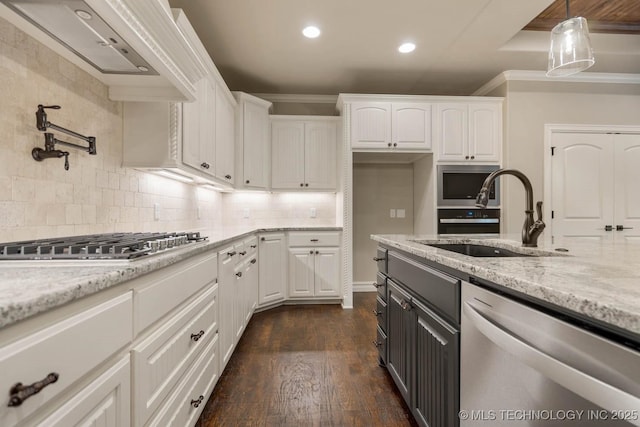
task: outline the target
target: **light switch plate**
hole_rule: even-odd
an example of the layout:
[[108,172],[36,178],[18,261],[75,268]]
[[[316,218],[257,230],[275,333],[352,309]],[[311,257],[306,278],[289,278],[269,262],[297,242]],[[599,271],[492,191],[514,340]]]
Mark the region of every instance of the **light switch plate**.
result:
[[399,218],[405,218],[405,209],[397,209],[396,212],[396,217]]
[[390,218],[395,218],[396,216],[396,210],[394,209],[390,209]]
[[243,218],[247,219],[248,218],[250,217],[250,209],[248,208],[244,208],[243,211]]
[[310,208],[310,217],[312,218],[316,218],[317,214],[317,210],[314,206],[313,208]]
[[160,219],[160,204],[158,203],[154,203],[154,220],[157,221]]

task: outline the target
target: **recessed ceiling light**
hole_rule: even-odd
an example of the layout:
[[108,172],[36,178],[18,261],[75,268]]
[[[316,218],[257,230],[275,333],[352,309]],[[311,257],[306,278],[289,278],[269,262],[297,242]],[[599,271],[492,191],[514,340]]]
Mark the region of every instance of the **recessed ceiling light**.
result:
[[398,48],[398,51],[402,53],[409,53],[415,50],[416,46],[414,43],[409,42],[401,44]]
[[76,15],[81,18],[85,20],[88,20],[92,19],[92,15],[88,12],[84,10],[80,9],[76,10],[75,11]]
[[308,26],[304,28],[302,32],[305,37],[310,38],[317,38],[320,34],[320,30],[318,27],[312,26]]

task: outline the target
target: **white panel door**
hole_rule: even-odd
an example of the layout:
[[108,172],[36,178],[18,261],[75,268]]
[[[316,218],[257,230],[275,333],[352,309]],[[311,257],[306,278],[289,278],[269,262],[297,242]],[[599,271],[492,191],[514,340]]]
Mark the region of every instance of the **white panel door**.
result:
[[304,123],[296,121],[272,121],[272,188],[277,189],[299,189],[305,187],[304,164]]
[[467,104],[438,104],[437,110],[436,133],[436,139],[438,146],[438,160],[443,161],[458,161],[468,159],[468,108]]
[[322,122],[307,122],[304,124],[305,134],[304,154],[305,176],[304,184],[305,188],[314,189],[335,189],[337,184],[337,124],[333,122],[326,123]]
[[502,125],[501,114],[501,108],[499,104],[469,104],[468,108],[469,112],[469,160],[500,162]]
[[351,104],[351,143],[352,149],[388,149],[391,145],[391,103],[369,102]]
[[233,184],[234,182],[234,172],[235,160],[234,156],[235,138],[235,110],[234,106],[229,100],[221,88],[216,87],[215,98],[215,159],[216,161],[215,174],[220,180]]
[[268,111],[265,107],[254,104],[250,102],[244,102],[244,122],[243,126],[244,142],[244,185],[248,187],[264,188],[268,188],[268,182],[270,159],[269,130],[269,120]]
[[213,176],[215,171],[215,87],[206,77],[196,83],[196,101],[189,103],[183,103],[182,136],[182,161],[186,164],[194,168]]
[[[622,134],[617,134],[613,136],[615,155],[615,211],[614,226],[616,230],[615,234],[617,238],[634,239],[640,239],[640,135]],[[618,226],[623,226],[622,230],[618,230]]]
[[341,286],[340,275],[340,248],[320,248],[315,250],[314,259],[315,283],[315,297],[339,297],[341,293],[340,284]]
[[394,103],[392,106],[392,145],[394,149],[400,149],[426,151],[431,151],[432,147],[432,104],[404,103]]
[[279,302],[284,300],[287,287],[287,276],[288,278],[286,243],[284,234],[280,233],[268,234],[260,236],[259,243],[259,305],[263,306]]
[[614,186],[613,153],[612,135],[602,134],[570,133],[554,133],[551,146],[555,147],[551,162],[552,206],[554,217],[552,221],[552,233],[554,237],[591,237],[596,239],[607,238],[613,232],[604,230],[607,225],[614,226],[613,207],[614,196],[613,192]]
[[314,249],[310,248],[289,248],[289,298],[310,298],[314,296]]

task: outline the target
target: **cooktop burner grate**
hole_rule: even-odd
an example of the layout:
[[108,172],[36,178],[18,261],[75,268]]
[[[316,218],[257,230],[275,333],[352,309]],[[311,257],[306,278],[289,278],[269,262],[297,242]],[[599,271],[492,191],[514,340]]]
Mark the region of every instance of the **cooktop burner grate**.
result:
[[150,232],[148,233],[114,233],[63,237],[37,240],[0,243],[0,260],[41,260],[64,259],[68,260],[99,259],[134,259],[145,255],[154,254],[191,243],[207,240],[197,232]]

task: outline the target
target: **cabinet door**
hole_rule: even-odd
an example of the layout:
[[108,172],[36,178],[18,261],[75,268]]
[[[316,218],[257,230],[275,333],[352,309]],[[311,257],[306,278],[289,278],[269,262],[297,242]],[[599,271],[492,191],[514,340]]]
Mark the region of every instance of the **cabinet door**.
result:
[[468,149],[468,109],[467,104],[438,104],[437,110],[436,133],[436,140],[438,144],[438,160],[443,161],[464,161],[469,156]]
[[289,248],[289,298],[310,298],[314,296],[314,254],[315,250],[312,248]]
[[314,189],[335,189],[337,184],[337,160],[336,156],[337,148],[337,126],[335,122],[324,123],[322,122],[305,122],[305,129],[304,159],[305,175],[305,188]]
[[234,106],[219,86],[217,85],[215,95],[215,159],[216,161],[215,174],[220,180],[233,184],[234,182],[234,169],[235,161],[234,157],[235,139],[235,133],[234,129],[235,123],[235,110]]
[[339,297],[341,293],[340,284],[340,248],[317,248],[314,254],[314,267],[315,277],[314,281],[315,287],[315,297]]
[[402,103],[394,103],[392,106],[392,145],[394,149],[408,150],[431,151],[432,147],[432,104]]
[[131,424],[130,419],[131,402],[130,395],[130,371],[129,356],[127,355],[116,363],[103,374],[78,393],[52,414],[37,425],[41,427],[56,427],[85,426],[89,425],[109,427],[127,427]]
[[416,319],[415,332],[415,360],[413,377],[415,380],[414,397],[412,401],[412,411],[420,424],[427,426],[458,426],[458,397],[459,377],[459,332],[448,325],[434,313],[418,303],[414,302]]
[[391,145],[391,103],[367,102],[362,103],[353,103],[351,106],[351,143],[352,149],[388,149]]
[[409,305],[411,298],[397,287],[390,279],[388,283],[389,296],[387,308],[388,321],[388,331],[387,338],[388,354],[387,367],[394,381],[405,401],[409,403],[409,395],[411,383],[411,345],[413,325],[415,321]]
[[295,121],[272,121],[272,188],[277,189],[296,189],[304,188],[305,181],[304,170],[304,123]]
[[469,160],[500,162],[502,125],[501,106],[498,104],[479,103],[481,104],[469,104],[468,109],[469,113]]
[[246,295],[245,293],[246,303],[245,324],[248,324],[249,321],[258,304],[258,290],[259,282],[258,277],[259,267],[257,255],[254,255],[248,262],[245,272],[245,287]]
[[622,230],[615,230],[616,238],[632,239],[636,240],[640,239],[640,200],[638,186],[640,179],[640,134],[617,134],[612,136],[614,145],[615,187],[614,226],[623,226]]
[[269,120],[268,111],[265,107],[248,102],[245,102],[243,108],[244,121],[243,126],[243,154],[244,184],[246,187],[267,188],[269,184],[268,181],[271,160],[269,138]]
[[215,171],[215,88],[208,78],[202,78],[196,85],[196,101],[189,103],[184,103],[182,111],[183,115],[182,156],[183,163],[213,176]]
[[259,305],[263,306],[279,302],[284,300],[287,286],[287,276],[288,278],[286,243],[284,234],[277,233],[260,236],[259,243]]
[[222,355],[221,364],[221,370],[224,369],[232,354],[235,343],[235,302],[236,295],[235,291],[236,285],[235,267],[237,256],[234,252],[233,246],[230,246],[219,253],[219,318],[220,354]]

